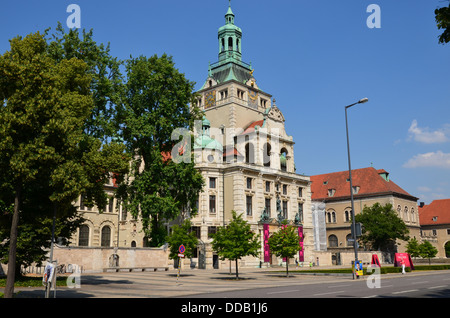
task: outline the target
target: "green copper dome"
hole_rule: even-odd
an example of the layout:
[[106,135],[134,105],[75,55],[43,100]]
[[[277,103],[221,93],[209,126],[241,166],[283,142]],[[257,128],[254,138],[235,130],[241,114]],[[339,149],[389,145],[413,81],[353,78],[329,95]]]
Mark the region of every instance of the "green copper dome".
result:
[[202,124],[202,134],[194,140],[194,150],[202,149],[206,149],[215,150],[222,152],[223,151],[223,147],[221,143],[214,139],[210,137],[210,121],[205,117],[203,117]]

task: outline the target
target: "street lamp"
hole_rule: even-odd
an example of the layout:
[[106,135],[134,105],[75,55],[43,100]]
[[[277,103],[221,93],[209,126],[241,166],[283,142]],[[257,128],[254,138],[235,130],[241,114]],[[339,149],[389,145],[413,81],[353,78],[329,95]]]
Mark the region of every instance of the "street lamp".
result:
[[368,102],[368,98],[365,98],[361,99],[357,102],[352,104],[345,107],[346,132],[347,140],[348,161],[349,169],[350,192],[351,196],[351,204],[352,226],[352,232],[354,247],[355,258],[355,262],[354,266],[355,266],[358,260],[357,242],[356,239],[356,228],[354,204],[353,191],[352,180],[351,167],[350,152],[349,141],[348,126],[347,113],[347,109],[355,105],[364,103]]

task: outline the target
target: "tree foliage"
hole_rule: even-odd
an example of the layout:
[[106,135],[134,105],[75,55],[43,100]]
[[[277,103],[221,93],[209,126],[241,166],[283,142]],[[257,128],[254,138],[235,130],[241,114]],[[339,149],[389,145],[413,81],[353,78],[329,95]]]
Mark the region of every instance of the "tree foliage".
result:
[[[165,243],[166,234],[163,224],[164,220],[171,220],[177,217],[182,209],[190,209],[192,214],[196,213],[196,202],[199,192],[203,186],[203,178],[194,165],[192,156],[188,162],[175,163],[170,156],[177,140],[172,140],[172,134],[174,130],[183,128],[187,130],[193,127],[194,121],[199,118],[198,108],[190,107],[193,97],[194,83],[186,79],[184,75],[175,68],[172,58],[165,55],[158,57],[156,55],[149,58],[143,56],[128,60],[126,64],[127,75],[124,102],[119,113],[120,120],[122,124],[121,131],[129,153],[134,155],[130,173],[126,182],[120,187],[119,192],[123,201],[134,216],[140,215],[143,223],[144,230],[151,246],[160,246]],[[185,147],[190,147],[190,136],[186,143]]]
[[174,225],[172,228],[172,232],[167,238],[167,242],[169,246],[170,251],[169,258],[174,259],[178,258],[179,250],[179,246],[184,245],[185,247],[185,254],[184,252],[185,257],[189,258],[193,256],[193,253],[198,244],[198,240],[194,232],[191,231],[191,224],[190,220],[186,220],[180,225]]
[[88,133],[87,124],[95,107],[92,85],[94,76],[89,66],[83,59],[72,56],[57,56],[53,47],[45,39],[46,35],[37,32],[24,37],[16,37],[10,41],[11,49],[0,56],[0,92],[2,99],[0,114],[0,199],[5,208],[0,214],[0,242],[10,250],[6,256],[6,248],[2,248],[0,255],[3,261],[8,262],[8,278],[5,297],[12,297],[14,279],[18,265],[42,261],[51,240],[50,230],[53,216],[56,215],[56,236],[68,238],[82,221],[72,203],[84,192],[91,205],[95,203],[101,208],[106,205],[106,195],[102,187],[112,171],[122,174],[126,172],[128,165],[123,146],[116,143],[104,144],[98,136]]
[[243,257],[251,255],[257,257],[260,246],[258,235],[251,230],[250,224],[242,218],[242,214],[238,215],[235,211],[232,211],[232,218],[230,222],[227,226],[218,228],[217,232],[213,235],[212,246],[213,250],[217,253],[222,260],[227,259],[236,261],[236,277],[238,280],[238,261]]
[[425,241],[419,245],[419,255],[423,258],[427,258],[429,259],[429,263],[431,263],[431,258],[435,257],[437,255],[438,251],[429,241]]
[[362,212],[354,217],[356,221],[362,223],[363,227],[362,235],[359,240],[366,246],[373,250],[378,250],[389,251],[394,246],[397,239],[408,241],[409,239],[408,235],[409,231],[402,219],[398,217],[396,212],[393,209],[391,204],[385,204],[383,207],[380,203],[376,203],[370,207],[365,206]]
[[410,254],[411,257],[415,258],[420,256],[420,245],[416,238],[414,237],[409,240],[406,246],[406,253]]
[[295,257],[295,255],[300,249],[298,232],[296,227],[283,224],[278,231],[274,233],[270,236],[269,241],[270,251],[278,257],[286,258],[286,276],[289,276],[288,268],[289,258]]
[[443,30],[443,32],[439,37],[439,43],[444,44],[449,42],[450,40],[450,1],[448,7],[442,7],[435,10],[435,19],[439,30]]

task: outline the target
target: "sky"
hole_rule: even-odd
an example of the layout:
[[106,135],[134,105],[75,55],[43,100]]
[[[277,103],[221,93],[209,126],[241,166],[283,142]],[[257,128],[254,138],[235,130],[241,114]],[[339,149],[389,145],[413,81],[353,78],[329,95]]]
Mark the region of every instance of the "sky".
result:
[[[438,43],[438,36],[443,32],[437,29],[434,12],[436,8],[448,5],[445,0],[323,0],[319,1],[287,0],[231,0],[231,6],[235,16],[235,24],[243,30],[242,59],[253,66],[258,86],[273,97],[286,119],[286,130],[295,140],[294,156],[298,174],[313,175],[348,170],[347,144],[344,107],[366,97],[370,101],[348,109],[349,137],[352,169],[371,167],[388,170],[392,181],[427,205],[434,200],[450,198],[450,44],[444,45]],[[80,9],[80,29],[92,30],[97,43],[110,43],[111,54],[121,59],[132,57],[168,54],[172,56],[177,68],[200,89],[208,75],[208,65],[218,60],[217,29],[225,24],[225,15],[229,4],[227,0],[132,0],[128,1],[104,0],[45,0],[41,1],[3,0],[0,13],[0,55],[8,50],[11,38],[51,28],[55,29],[59,20],[68,31],[74,13],[68,6],[75,3]]]

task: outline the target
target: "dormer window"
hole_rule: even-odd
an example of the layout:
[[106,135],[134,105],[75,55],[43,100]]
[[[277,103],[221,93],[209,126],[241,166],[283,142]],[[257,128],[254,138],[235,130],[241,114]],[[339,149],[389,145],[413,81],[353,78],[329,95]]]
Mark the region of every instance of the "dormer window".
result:
[[335,189],[328,189],[328,195],[329,197],[333,197],[336,191]]

